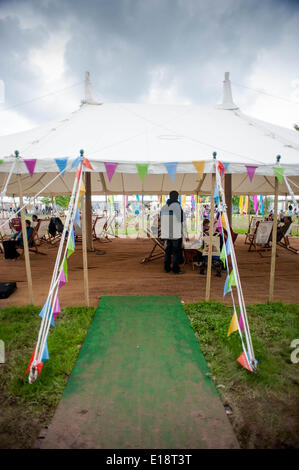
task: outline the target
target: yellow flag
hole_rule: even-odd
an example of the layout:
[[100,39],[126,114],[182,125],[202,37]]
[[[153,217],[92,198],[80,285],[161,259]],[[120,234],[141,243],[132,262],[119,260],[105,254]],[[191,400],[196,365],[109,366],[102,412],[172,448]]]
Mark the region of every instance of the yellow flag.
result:
[[203,161],[194,161],[192,162],[193,164],[200,176],[200,179],[202,179],[204,171],[205,162]]
[[241,194],[239,204],[240,215],[241,214],[242,216],[243,212],[243,204],[244,204],[243,200],[243,196]]
[[80,192],[80,196],[86,192],[85,187],[83,181],[81,181]]
[[222,214],[221,217],[222,227],[226,230],[227,230],[225,221],[224,214]]
[[233,316],[231,320],[231,321],[227,335],[228,336],[235,331],[238,330],[238,324],[236,316],[236,313],[234,312]]
[[166,205],[165,204],[165,195],[162,195],[162,206]]
[[182,208],[184,209],[186,205],[186,195],[182,195]]
[[248,211],[248,196],[246,196],[245,199],[244,207],[244,211],[247,215]]

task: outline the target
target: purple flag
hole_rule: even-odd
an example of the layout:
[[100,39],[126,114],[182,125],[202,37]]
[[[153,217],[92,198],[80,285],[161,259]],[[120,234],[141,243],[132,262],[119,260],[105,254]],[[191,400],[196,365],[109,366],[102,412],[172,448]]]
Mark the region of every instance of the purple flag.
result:
[[118,163],[108,162],[104,162],[104,163],[106,170],[109,181],[110,182],[113,176],[118,165]]
[[220,214],[217,221],[216,230],[217,228],[222,235],[222,226],[221,219],[221,215]]
[[66,283],[66,280],[64,271],[63,268],[60,272],[59,277],[59,282],[58,289],[62,288]]
[[252,182],[252,180],[254,176],[255,172],[258,167],[258,166],[249,165],[245,165],[247,170],[248,175],[251,182]]
[[31,177],[33,176],[34,171],[36,163],[37,160],[35,159],[24,159],[24,161],[29,172]]
[[61,313],[61,310],[59,300],[57,295],[56,297],[53,309],[53,316],[55,322],[57,316]]
[[239,319],[239,324],[241,331],[245,331],[244,326],[242,315],[241,313]]

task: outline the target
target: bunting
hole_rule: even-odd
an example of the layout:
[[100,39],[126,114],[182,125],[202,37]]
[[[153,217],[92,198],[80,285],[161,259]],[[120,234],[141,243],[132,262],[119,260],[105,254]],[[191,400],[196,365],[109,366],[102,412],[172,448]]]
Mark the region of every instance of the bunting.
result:
[[55,161],[59,170],[59,171],[63,177],[64,177],[68,160],[68,158],[56,158]]
[[245,368],[251,372],[252,372],[251,366],[250,368],[248,361],[247,356],[244,351],[239,357],[237,360],[237,362],[238,362]]
[[80,192],[80,196],[78,197],[80,197],[86,192],[84,184],[82,180],[81,181]]
[[231,320],[227,335],[228,336],[234,332],[238,330],[238,326],[236,313],[234,312]]
[[68,281],[68,271],[67,258],[65,258],[63,262],[63,268],[66,281],[67,283]]
[[73,240],[72,236],[70,237],[69,238],[68,246],[67,255],[67,259],[73,254],[75,250],[74,247]]
[[249,199],[247,195],[245,198],[245,199],[243,211],[247,214],[248,212],[249,203]]
[[24,159],[24,163],[25,163],[27,168],[29,172],[31,177],[33,176],[36,163],[37,160],[35,159]]
[[170,177],[172,181],[173,182],[174,182],[177,169],[178,162],[169,162],[164,164]]
[[280,184],[284,183],[283,182],[283,179],[285,168],[279,167],[273,167],[275,177],[277,178]]
[[30,359],[29,364],[25,373],[26,375],[30,370],[30,368],[32,363],[34,359],[35,353],[35,348],[32,354]]
[[224,287],[224,290],[223,297],[229,292],[231,292],[231,287],[229,285],[229,275],[227,275]]
[[91,164],[89,160],[88,160],[84,155],[82,163],[85,167],[91,169],[89,170],[94,170],[94,169]]
[[205,165],[205,161],[194,161],[192,162],[200,177],[201,180],[203,177]]
[[53,315],[55,321],[56,319],[56,318],[61,312],[60,302],[59,301],[58,296],[56,296],[56,297],[53,308]]
[[257,215],[258,210],[258,206],[257,195],[254,195],[253,198],[254,210],[256,213]]
[[110,182],[115,172],[118,165],[118,163],[114,162],[104,162],[105,167],[109,182]]
[[83,159],[83,157],[79,156],[81,157],[77,157],[73,162],[71,166],[71,169],[75,168],[73,167],[77,167],[77,166]]
[[[43,318],[47,307],[48,301],[46,301],[39,315],[42,319]],[[51,320],[51,324],[54,328],[55,326],[54,320],[52,315]],[[48,311],[48,318],[50,317],[51,313],[51,306]]]
[[58,279],[59,279],[58,289],[61,289],[66,283],[66,281],[65,274],[63,269],[61,269]]
[[220,259],[222,262],[225,269],[226,267],[226,258],[225,245],[223,244],[220,255]]
[[240,314],[239,321],[239,326],[241,330],[241,331],[245,331],[243,320],[242,314]]
[[41,361],[43,363],[48,360],[49,360],[49,354],[48,349],[47,340],[46,340],[42,356]]
[[229,172],[228,171],[228,168],[230,163],[227,162],[223,162],[224,167],[225,169],[225,173]]
[[81,220],[79,210],[77,206],[76,210],[74,220],[77,224],[80,228],[81,226]]
[[223,176],[225,173],[225,167],[223,163],[219,161],[218,162],[218,170],[220,174],[220,176]]
[[248,176],[250,180],[251,183],[255,174],[255,172],[258,167],[259,166],[249,165],[245,165],[245,166],[247,170]]
[[215,187],[213,198],[216,202],[217,206],[219,202],[219,192],[217,184]]
[[243,208],[244,202],[242,194],[240,197],[239,203],[239,207],[240,215],[243,215]]
[[148,167],[149,165],[148,163],[142,164],[137,163],[136,165],[140,178],[143,184],[144,182],[144,181],[148,171]]
[[236,286],[236,283],[234,274],[234,270],[232,270],[229,276],[228,285],[229,288],[233,287],[231,286]]

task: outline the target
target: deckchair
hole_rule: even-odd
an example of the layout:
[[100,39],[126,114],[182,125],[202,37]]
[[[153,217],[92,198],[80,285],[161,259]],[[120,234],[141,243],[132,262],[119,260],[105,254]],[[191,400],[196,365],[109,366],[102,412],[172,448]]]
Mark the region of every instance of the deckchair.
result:
[[245,235],[245,244],[250,244],[250,241],[255,231],[257,223],[258,222],[264,219],[263,218],[262,216],[253,216],[250,221],[248,230],[246,234]]
[[106,229],[108,218],[105,216],[101,217],[97,217],[93,227],[93,236],[94,240],[98,240],[104,242],[110,242],[106,232]]
[[258,221],[255,230],[252,236],[249,236],[250,241],[250,245],[248,251],[251,252],[252,248],[262,256],[262,252],[271,250],[270,239],[272,232],[273,225],[273,221]]
[[11,230],[15,233],[20,232],[18,231],[22,230],[21,219],[20,217],[15,217],[17,218],[12,218],[9,223]]
[[293,253],[298,254],[299,254],[299,250],[298,250],[291,246],[289,238],[292,226],[292,223],[288,224],[283,224],[286,226],[281,228],[280,236],[281,235],[277,241],[277,243],[279,246],[284,248]]
[[115,222],[116,217],[116,213],[115,213],[111,215],[110,215],[103,229],[103,233],[105,237],[108,241],[110,241],[112,240],[109,240],[109,236],[115,237],[118,238],[118,236],[115,232],[113,227],[113,223]]
[[[29,237],[28,242],[29,252],[33,252],[42,255],[46,255],[46,253],[40,252],[38,248],[38,244],[36,243],[37,237],[37,232],[39,225],[37,225],[34,229],[32,235]],[[21,257],[25,256],[24,255],[24,245],[22,246],[18,246],[17,249],[21,250]]]

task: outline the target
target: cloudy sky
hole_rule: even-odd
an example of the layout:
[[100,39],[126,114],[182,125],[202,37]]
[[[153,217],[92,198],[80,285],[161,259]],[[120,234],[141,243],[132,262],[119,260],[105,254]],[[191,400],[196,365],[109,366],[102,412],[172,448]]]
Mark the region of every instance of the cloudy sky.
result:
[[299,65],[298,56],[299,0],[290,0],[0,0],[0,90],[5,99],[0,105],[0,135],[22,131],[62,116],[78,108],[83,95],[84,71],[90,71],[95,97],[102,102],[124,102],[215,105],[220,102],[224,72],[229,70],[232,83],[234,100],[246,114],[290,128],[299,120]]

